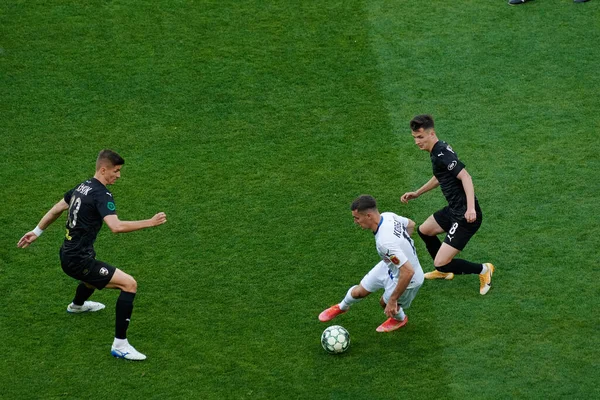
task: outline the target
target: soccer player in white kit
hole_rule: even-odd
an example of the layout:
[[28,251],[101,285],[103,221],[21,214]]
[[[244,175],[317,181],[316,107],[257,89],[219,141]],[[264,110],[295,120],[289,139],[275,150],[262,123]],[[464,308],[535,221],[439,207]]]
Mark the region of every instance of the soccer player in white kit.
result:
[[408,318],[404,312],[411,304],[424,280],[424,274],[419,262],[411,235],[415,227],[414,221],[390,212],[379,213],[375,199],[369,195],[362,195],[353,202],[351,208],[354,220],[361,228],[373,231],[375,238],[377,251],[382,260],[378,263],[364,276],[359,285],[351,287],[341,302],[326,309],[319,316],[319,321],[326,322],[347,311],[351,305],[379,289],[384,289],[384,293],[380,300],[380,304],[389,318],[376,329],[377,332],[390,332],[398,329],[407,324]]

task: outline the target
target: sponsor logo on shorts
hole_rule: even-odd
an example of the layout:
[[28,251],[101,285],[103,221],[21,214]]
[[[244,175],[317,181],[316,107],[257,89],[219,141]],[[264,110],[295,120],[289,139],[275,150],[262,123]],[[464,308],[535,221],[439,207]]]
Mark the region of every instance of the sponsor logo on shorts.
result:
[[103,276],[107,276],[109,272],[107,268],[105,267],[103,267],[99,270],[99,274]]

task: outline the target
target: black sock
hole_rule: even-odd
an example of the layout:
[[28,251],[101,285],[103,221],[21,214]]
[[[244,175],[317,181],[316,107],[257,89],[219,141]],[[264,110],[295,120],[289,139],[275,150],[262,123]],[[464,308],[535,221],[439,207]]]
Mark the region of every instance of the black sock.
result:
[[483,269],[483,265],[479,263],[475,263],[471,262],[461,259],[453,259],[451,262],[443,266],[437,267],[436,268],[438,271],[447,273],[450,272],[457,274],[480,274]]
[[115,334],[115,338],[120,339],[126,339],[126,335],[132,313],[133,307],[133,302],[136,294],[129,292],[121,291],[118,299],[116,305],[116,315]]
[[441,242],[437,236],[429,236],[424,234],[419,230],[421,229],[417,229],[419,235],[425,244],[427,249],[433,260],[435,260],[435,258],[441,246]]
[[93,288],[88,288],[82,281],[77,287],[75,296],[73,300],[73,304],[79,306],[83,305],[86,300],[90,298],[90,296],[94,293],[95,289]]

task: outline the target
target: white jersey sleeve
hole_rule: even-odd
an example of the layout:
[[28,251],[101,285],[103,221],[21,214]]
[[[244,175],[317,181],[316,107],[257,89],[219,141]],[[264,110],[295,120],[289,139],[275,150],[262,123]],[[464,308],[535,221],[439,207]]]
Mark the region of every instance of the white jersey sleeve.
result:
[[408,259],[397,240],[390,240],[388,241],[381,241],[378,245],[378,250],[383,259],[386,264],[392,264],[398,268],[405,264]]

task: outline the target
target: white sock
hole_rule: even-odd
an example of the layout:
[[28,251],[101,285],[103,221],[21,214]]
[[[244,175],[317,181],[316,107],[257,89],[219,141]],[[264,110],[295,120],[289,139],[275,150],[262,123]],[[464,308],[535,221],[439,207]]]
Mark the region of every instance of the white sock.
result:
[[405,317],[405,314],[402,308],[403,307],[399,307],[399,312],[394,316],[394,320],[395,319],[399,321],[403,321]]
[[480,274],[484,274],[487,273],[488,269],[487,265],[483,264],[482,265],[482,272],[481,270]]
[[113,345],[114,348],[121,349],[125,347],[129,344],[127,339],[122,339],[114,338]]
[[362,299],[357,299],[352,297],[351,293],[352,293],[353,288],[357,287],[357,284],[349,289],[345,297],[339,305],[340,309],[343,310],[348,310],[352,304],[359,302]]

